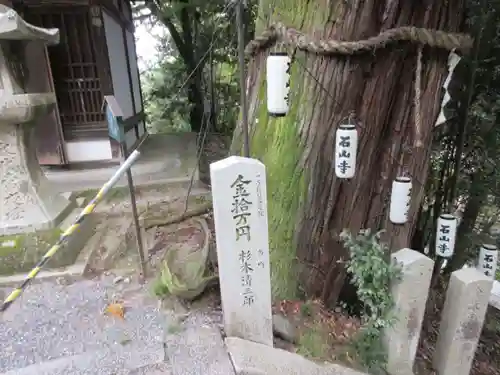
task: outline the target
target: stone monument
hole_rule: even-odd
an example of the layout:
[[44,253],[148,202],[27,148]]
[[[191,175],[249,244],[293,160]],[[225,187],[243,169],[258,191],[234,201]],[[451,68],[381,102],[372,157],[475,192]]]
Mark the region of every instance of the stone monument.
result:
[[256,342],[272,347],[273,343],[268,230],[266,179],[265,165],[255,159],[232,156],[210,164],[213,203],[220,285],[225,331],[227,337],[236,337]]
[[51,111],[56,103],[55,93],[30,93],[26,86],[28,71],[25,66],[24,51],[28,43],[40,42],[50,45],[59,43],[59,29],[44,29],[26,23],[13,9],[0,4],[0,184],[0,237],[55,228],[73,208],[73,203],[53,190],[45,176],[37,160],[33,124],[34,119]]

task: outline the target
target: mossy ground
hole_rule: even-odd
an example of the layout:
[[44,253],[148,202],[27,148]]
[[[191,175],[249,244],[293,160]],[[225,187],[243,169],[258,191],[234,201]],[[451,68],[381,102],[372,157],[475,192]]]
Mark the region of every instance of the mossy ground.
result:
[[[38,263],[38,262],[52,245],[56,243],[62,232],[60,228],[17,235],[0,236],[0,275],[6,276],[21,272],[27,272]],[[56,253],[50,261],[49,267],[53,268],[64,267],[74,263],[78,254],[61,251]]]
[[[115,187],[111,189],[105,197],[104,201],[108,202],[115,201],[119,201],[129,196],[129,190],[128,186]],[[98,193],[99,189],[88,189],[77,193],[77,198],[84,198],[90,200],[94,198],[97,193]]]

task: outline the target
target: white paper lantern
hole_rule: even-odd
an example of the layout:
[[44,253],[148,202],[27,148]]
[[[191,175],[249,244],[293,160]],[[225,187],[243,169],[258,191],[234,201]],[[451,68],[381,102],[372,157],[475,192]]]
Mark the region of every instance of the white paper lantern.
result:
[[437,223],[436,238],[436,245],[435,249],[436,255],[441,257],[448,258],[452,256],[454,252],[455,242],[456,238],[457,224],[457,220],[455,216],[450,214],[443,214],[439,216]]
[[336,131],[335,160],[335,172],[337,177],[347,179],[353,178],[355,174],[358,142],[358,135],[355,124],[350,123],[346,124],[341,124]]
[[290,74],[291,60],[287,53],[281,52],[276,53],[272,53],[268,56],[266,66],[267,94],[267,107],[269,115],[277,117],[285,116],[288,112],[289,108]]
[[494,280],[497,268],[498,256],[498,251],[496,246],[491,244],[483,244],[480,249],[479,256],[477,264],[477,269],[484,274]]
[[392,187],[390,203],[389,217],[390,221],[394,224],[403,224],[407,222],[411,199],[412,186],[412,182],[410,177],[405,177],[401,176],[396,178],[392,183]]

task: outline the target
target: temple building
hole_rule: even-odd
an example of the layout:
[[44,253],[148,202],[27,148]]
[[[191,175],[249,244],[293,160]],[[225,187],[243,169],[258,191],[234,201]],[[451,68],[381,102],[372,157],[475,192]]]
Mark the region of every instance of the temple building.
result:
[[131,5],[127,0],[0,0],[1,3],[13,8],[29,23],[46,28],[59,28],[61,41],[58,45],[46,47],[36,43],[30,44],[26,51],[28,78],[27,86],[31,92],[55,92],[57,99],[56,109],[35,122],[37,153],[40,164],[47,166],[66,166],[83,162],[118,162],[121,156],[119,144],[109,137],[103,103],[104,95],[114,95],[122,110],[125,121],[125,136],[128,150],[133,149],[146,134],[142,99],[136,53]]

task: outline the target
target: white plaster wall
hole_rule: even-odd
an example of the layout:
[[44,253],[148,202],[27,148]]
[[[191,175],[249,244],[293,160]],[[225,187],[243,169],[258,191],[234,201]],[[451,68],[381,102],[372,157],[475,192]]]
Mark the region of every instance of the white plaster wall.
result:
[[114,95],[123,112],[124,119],[134,115],[133,111],[132,96],[130,90],[130,85],[127,66],[125,48],[121,26],[109,15],[103,10],[103,16],[106,40],[110,64]]
[[[130,65],[132,81],[134,96],[134,100],[136,111],[136,113],[140,113],[143,109],[143,104],[141,98],[140,84],[140,80],[138,68],[135,41],[134,34],[126,29],[127,49],[128,49]],[[145,123],[143,122],[139,124],[139,138],[143,135],[145,131]]]
[[112,151],[110,141],[106,139],[107,140],[94,140],[71,142],[66,142],[65,146],[66,148],[66,154],[69,162],[103,161],[112,159]]
[[138,113],[143,109],[142,105],[140,93],[140,80],[138,72],[137,59],[135,48],[135,42],[134,35],[130,31],[126,30],[127,47],[129,55],[129,60],[131,72],[132,79],[132,83],[134,94],[134,101],[136,108],[136,112]]

